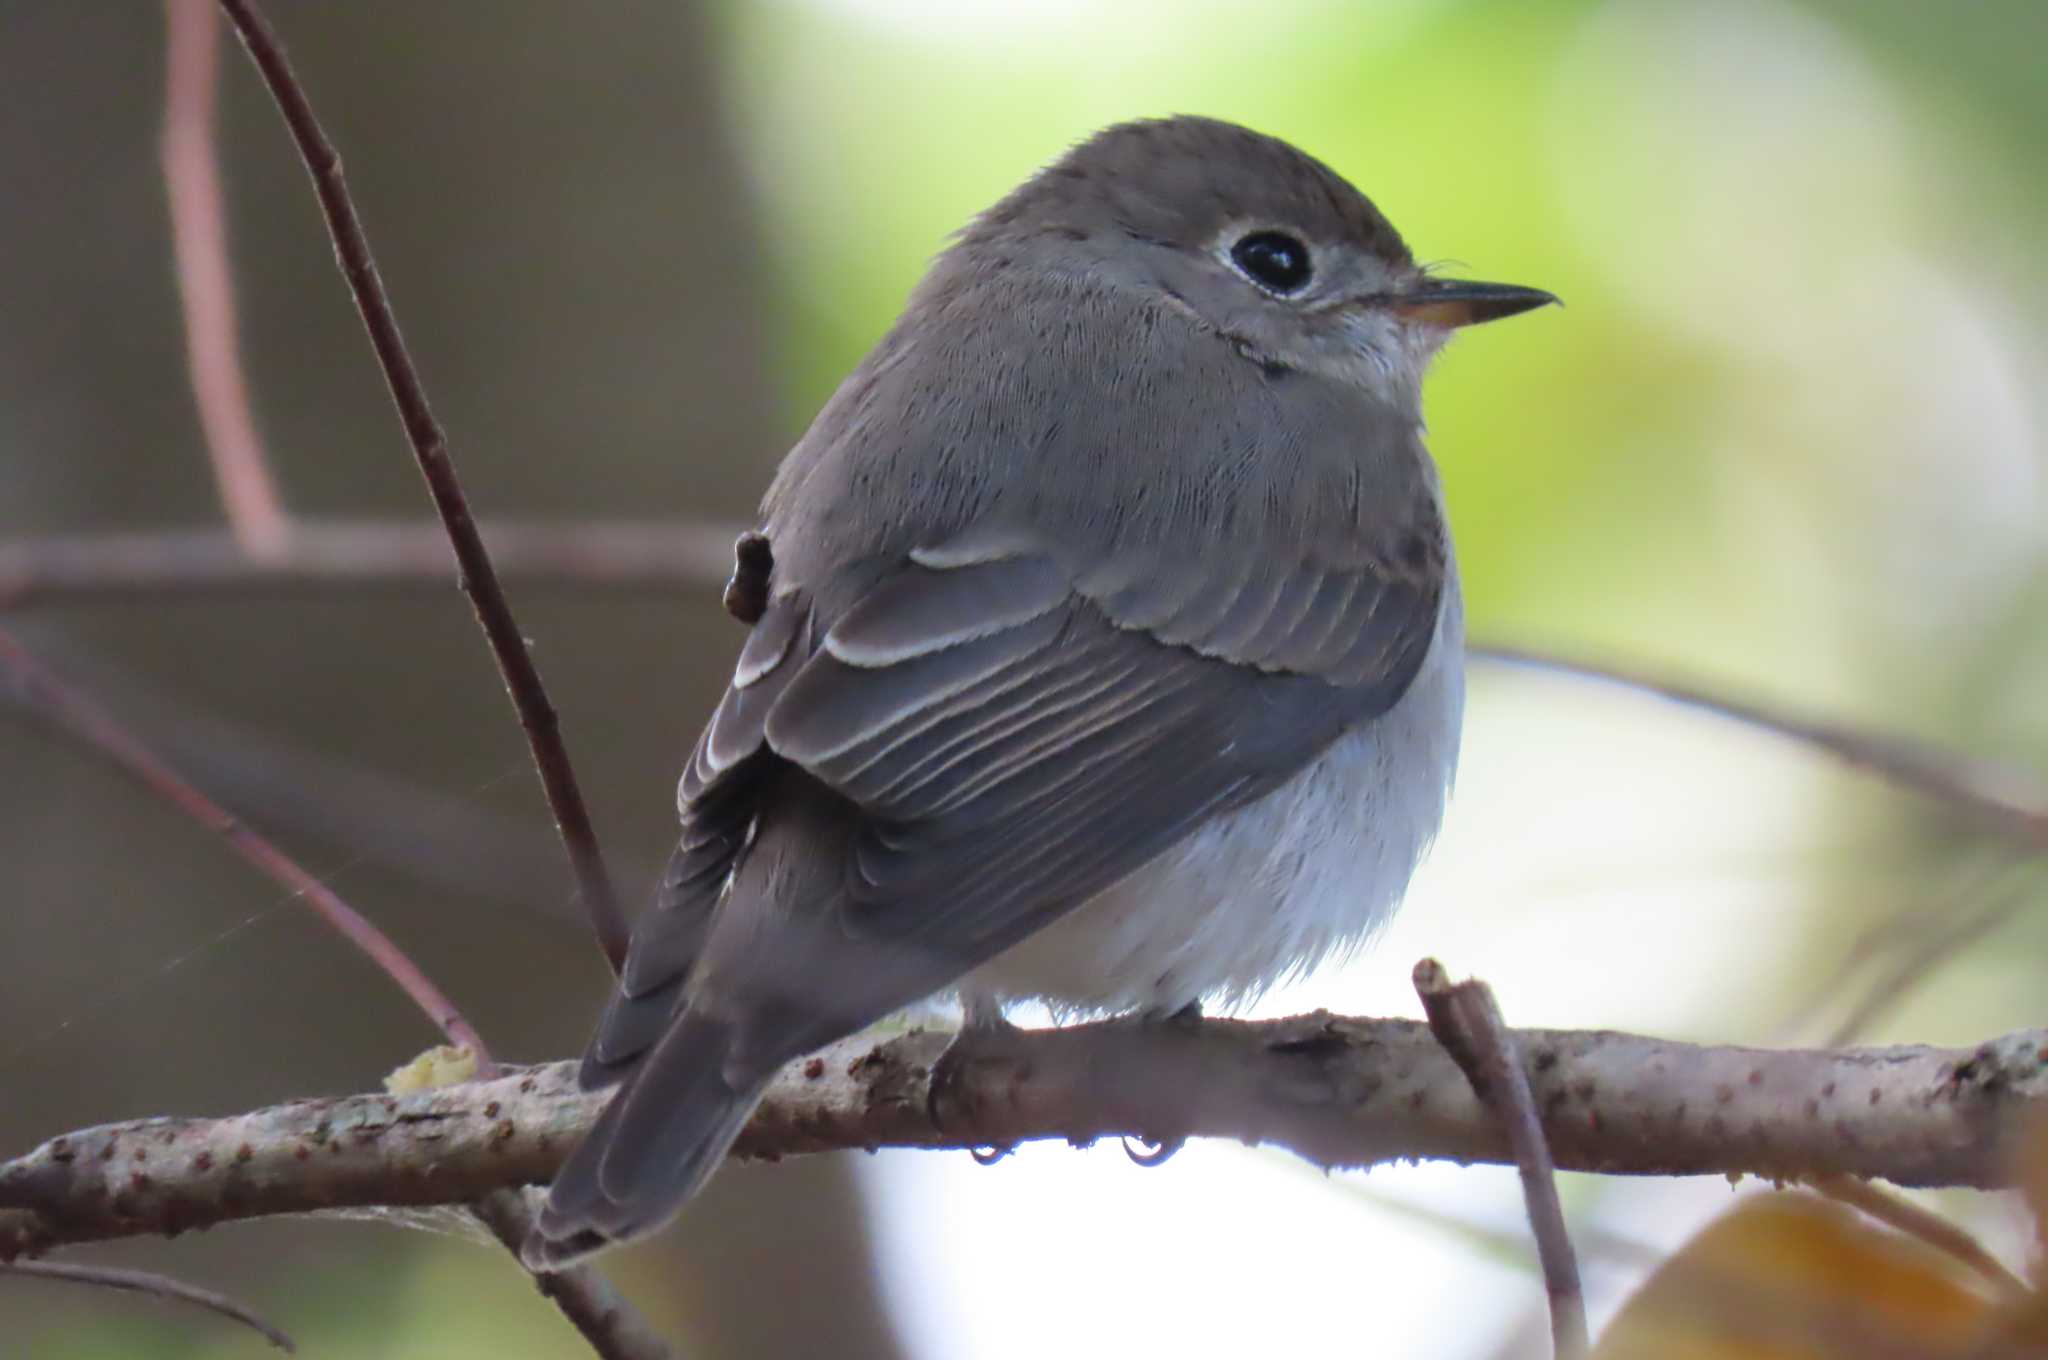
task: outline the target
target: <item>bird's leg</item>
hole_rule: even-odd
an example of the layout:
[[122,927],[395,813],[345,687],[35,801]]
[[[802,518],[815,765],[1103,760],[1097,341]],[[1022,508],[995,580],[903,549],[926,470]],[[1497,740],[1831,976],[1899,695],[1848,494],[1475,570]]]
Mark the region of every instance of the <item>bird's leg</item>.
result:
[[[963,988],[960,995],[964,1013],[962,1027],[938,1062],[944,1066],[956,1049],[964,1046],[970,1049],[979,1041],[1001,1038],[1018,1030],[1007,1018],[1001,1001],[991,992]],[[969,1148],[970,1154],[979,1165],[988,1166],[1005,1159],[1015,1150],[1015,1144]],[[935,1081],[932,1085],[935,1093],[939,1083]]]
[[1000,1033],[1016,1029],[1007,1019],[1002,1003],[994,993],[962,988],[961,995],[964,1017],[961,1035],[962,1039],[973,1033]]

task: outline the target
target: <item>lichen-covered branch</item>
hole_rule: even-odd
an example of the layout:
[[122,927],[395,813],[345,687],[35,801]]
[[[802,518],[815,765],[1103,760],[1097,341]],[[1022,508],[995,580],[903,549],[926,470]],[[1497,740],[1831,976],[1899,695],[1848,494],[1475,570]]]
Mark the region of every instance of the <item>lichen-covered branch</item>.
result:
[[[1481,1107],[1464,1076],[1421,1022],[1343,1018],[1320,1013],[1280,1021],[1106,1022],[1047,1031],[982,1034],[948,1053],[949,1034],[929,1031],[845,1041],[785,1071],[740,1142],[739,1155],[763,1158],[849,1148],[1002,1146],[1037,1139],[1220,1137],[1284,1147],[1321,1166],[1363,1166],[1398,1159],[1511,1162],[1500,1123]],[[1832,1051],[1705,1047],[1610,1032],[1523,1030],[1514,1033],[1558,1168],[1623,1174],[1750,1174],[1786,1180],[1833,1174],[1884,1178],[1905,1186],[2000,1186],[2010,1176],[2003,1140],[2024,1115],[2048,1112],[2048,1031],[2022,1031],[1968,1050],[1913,1046]],[[74,1242],[182,1231],[231,1220],[330,1208],[468,1203],[504,1187],[547,1181],[602,1100],[576,1091],[573,1064],[552,1064],[424,1093],[309,1099],[227,1118],[167,1118],[104,1126],[59,1137],[0,1168],[0,1259]]]

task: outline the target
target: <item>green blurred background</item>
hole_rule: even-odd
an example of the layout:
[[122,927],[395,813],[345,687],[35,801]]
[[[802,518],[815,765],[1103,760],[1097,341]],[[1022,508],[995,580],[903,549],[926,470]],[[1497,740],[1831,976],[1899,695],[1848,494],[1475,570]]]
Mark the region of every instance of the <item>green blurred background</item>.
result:
[[[1568,307],[1463,337],[1438,364],[1427,399],[1476,634],[1665,666],[1749,694],[2036,767],[2047,748],[2048,363],[2048,7],[2026,0],[1954,8],[1897,0],[1330,0],[1326,3],[847,0],[279,3],[272,12],[337,143],[475,505],[486,517],[744,517],[782,450],[886,323],[948,231],[1071,142],[1109,121],[1185,110],[1236,119],[1299,142],[1373,195],[1422,257],[1559,292]],[[1381,948],[1266,1005],[1414,1012],[1406,971],[1424,951],[1492,980],[1511,1019],[1760,1041],[1825,1038],[1860,995],[1833,976],[1869,927],[1917,907],[1893,938],[2007,912],[1861,1033],[1956,1043],[2036,1022],[2048,942],[2031,871],[1930,813],[1763,738],[1598,687],[1486,670],[1475,679],[1460,799],[1408,911]],[[1519,1233],[1511,1175],[1423,1168],[1323,1179],[1256,1152],[1194,1148],[1157,1173],[1057,1147],[981,1171],[961,1157],[821,1158],[726,1173],[677,1228],[612,1272],[695,1356],[1351,1353],[1516,1355],[1541,1296],[1520,1256],[1389,1205]],[[102,694],[398,936],[509,1058],[563,1057],[579,1046],[603,990],[512,721],[464,604],[449,592],[26,605],[7,625]],[[71,750],[0,720],[0,1150],[105,1119],[220,1111],[369,1085],[432,1039],[382,980],[210,841]],[[155,4],[0,1],[0,535],[205,525],[219,518],[187,386],[155,145],[164,25]],[[259,419],[293,510],[412,518],[425,503],[296,164],[239,51],[227,51],[221,123],[245,341]],[[92,1252],[225,1288],[284,1324],[316,1356],[580,1356],[583,1348],[501,1255],[446,1232],[308,1219]],[[517,597],[620,876],[637,897],[673,835],[672,782],[739,638],[711,591],[607,597],[527,589]],[[262,1344],[201,1315],[0,1278],[7,1353],[34,1356],[254,1356]],[[1728,1187],[1573,1181],[1574,1211],[1613,1232],[1667,1244],[1727,1200]],[[2010,1251],[2019,1227],[1995,1201],[1941,1201]],[[1594,1257],[1596,1312],[1632,1277]]]

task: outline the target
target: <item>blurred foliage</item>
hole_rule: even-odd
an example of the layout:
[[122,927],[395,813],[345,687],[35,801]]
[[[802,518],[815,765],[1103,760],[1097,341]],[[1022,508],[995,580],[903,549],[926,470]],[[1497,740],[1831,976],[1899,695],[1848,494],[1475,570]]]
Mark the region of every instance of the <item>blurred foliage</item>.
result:
[[[742,118],[782,256],[786,406],[795,427],[863,351],[946,233],[1068,142],[1116,118],[1187,110],[1242,120],[1310,148],[1375,196],[1423,259],[1455,258],[1465,272],[1552,287],[1569,310],[1459,340],[1432,380],[1428,404],[1476,622],[1706,657],[1732,629],[1767,630],[1762,683],[1839,698],[1862,626],[1812,619],[1846,602],[1805,579],[1814,564],[1756,551],[1745,498],[1769,495],[1837,519],[1844,488],[1811,480],[1842,468],[1827,449],[1784,445],[1787,398],[1845,408],[1824,435],[1853,445],[1884,354],[1823,354],[1812,377],[1841,384],[1820,397],[1772,389],[1766,336],[1855,296],[1884,295],[1898,277],[1816,278],[1795,269],[1915,249],[2024,320],[2039,313],[2040,212],[2022,200],[1987,221],[1976,205],[2037,189],[2048,99],[2003,52],[2042,24],[2038,5],[1987,7],[1940,34],[1924,8],[1833,6],[1832,22],[1793,4],[1313,3],[1261,7],[1255,16],[1220,2],[1007,6],[822,2],[729,5]],[[1727,447],[1730,432],[1751,421],[1752,447]],[[2030,96],[2027,124],[2005,121]]]
[[1593,1360],[1852,1360],[1880,1349],[1933,1360],[2000,1354],[2016,1360],[2027,1352],[1982,1350],[2000,1321],[1998,1302],[1950,1257],[1917,1240],[1879,1228],[1849,1208],[1795,1192],[1751,1196],[1707,1227],[1663,1264],[1624,1306],[1601,1339]]

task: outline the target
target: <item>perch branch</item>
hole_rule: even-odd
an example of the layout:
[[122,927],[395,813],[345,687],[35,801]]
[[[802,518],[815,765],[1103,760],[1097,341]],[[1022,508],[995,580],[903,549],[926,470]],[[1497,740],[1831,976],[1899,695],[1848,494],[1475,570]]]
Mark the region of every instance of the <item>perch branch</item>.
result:
[[1555,1169],[1527,1076],[1489,986],[1476,978],[1454,985],[1434,958],[1418,962],[1412,976],[1432,1033],[1461,1069],[1476,1095],[1503,1128],[1519,1174],[1548,1297],[1553,1355],[1559,1360],[1581,1360],[1588,1352],[1589,1336],[1579,1272],[1555,1183]]
[[[977,1035],[948,1052],[951,1034],[930,1031],[846,1040],[783,1072],[741,1140],[739,1154],[759,1158],[859,1147],[975,1148],[1046,1139],[1217,1137],[1282,1147],[1322,1167],[1360,1167],[1403,1158],[1513,1163],[1506,1133],[1423,1023],[1314,1014],[1272,1022],[1209,1020],[1169,1027],[1117,1020],[1053,1030]],[[1616,1174],[1882,1177],[1901,1185],[1996,1187],[2011,1183],[2010,1133],[2027,1116],[2048,1115],[2048,1031],[2018,1032],[1968,1050],[1916,1046],[1828,1051],[1705,1047],[1609,1032],[1513,1031],[1557,1167]],[[469,1203],[497,1190],[548,1181],[605,1099],[578,1091],[574,1063],[556,1063],[404,1096],[378,1094],[306,1100],[225,1118],[158,1118],[73,1132],[0,1166],[0,1260],[62,1244],[179,1231],[237,1219],[338,1208]]]
[[460,585],[472,602],[526,736],[599,946],[615,972],[623,965],[629,933],[560,731],[560,722],[505,595],[461,487],[446,440],[399,329],[342,172],[340,156],[321,127],[277,37],[253,0],[220,0],[281,112],[311,178],[344,276],[354,298],[430,494],[458,561]]

